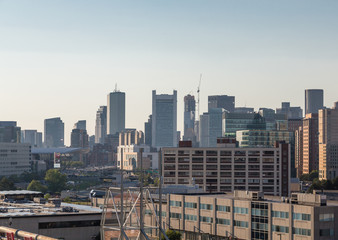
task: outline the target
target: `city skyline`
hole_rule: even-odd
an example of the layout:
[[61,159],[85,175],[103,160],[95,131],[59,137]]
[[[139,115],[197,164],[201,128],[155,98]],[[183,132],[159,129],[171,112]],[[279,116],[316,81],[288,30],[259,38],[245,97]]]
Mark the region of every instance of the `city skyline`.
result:
[[23,129],[35,129],[42,133],[44,119],[59,117],[65,122],[65,144],[70,145],[69,136],[74,123],[79,119],[86,119],[89,136],[94,134],[96,112],[99,106],[106,105],[106,95],[114,90],[115,82],[126,95],[126,128],[136,128],[143,131],[143,125],[151,113],[151,93],[155,88],[159,94],[169,94],[175,88],[178,94],[177,119],[178,130],[183,131],[183,97],[189,93],[196,96],[200,72],[202,74],[200,114],[207,111],[207,95],[223,95],[236,96],[236,107],[266,107],[276,109],[283,102],[291,102],[291,106],[300,106],[304,110],[304,89],[324,89],[324,106],[329,107],[336,101],[338,50],[336,46],[337,39],[338,3],[331,1],[325,4],[314,1],[286,1],[282,3],[273,3],[268,1],[239,3],[235,1],[216,1],[211,4],[205,1],[195,1],[162,3],[151,1],[137,2],[125,1],[121,2],[103,1],[96,3],[78,1],[66,2],[25,1],[19,5],[11,1],[0,1],[0,30],[3,34],[0,40],[0,78],[2,84],[0,94],[2,115],[1,120],[14,120]]

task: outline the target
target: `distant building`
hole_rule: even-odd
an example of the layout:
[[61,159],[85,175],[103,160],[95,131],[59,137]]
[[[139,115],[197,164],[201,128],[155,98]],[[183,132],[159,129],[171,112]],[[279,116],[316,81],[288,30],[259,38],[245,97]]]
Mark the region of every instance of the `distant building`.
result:
[[113,92],[108,94],[107,99],[107,134],[113,134],[118,133],[125,129],[125,93],[117,90]]
[[185,96],[184,99],[184,133],[183,140],[189,140],[193,142],[195,145],[196,141],[196,137],[194,128],[195,126],[195,117],[196,111],[195,113],[196,102],[194,96],[190,95]]
[[207,192],[232,192],[236,190],[262,191],[269,195],[289,196],[290,192],[290,149],[289,144],[283,143],[278,143],[275,147],[247,148],[239,148],[232,144],[224,144],[225,146],[210,148],[192,148],[188,147],[168,148],[163,148],[162,152],[164,181],[164,185],[181,184],[185,185],[192,184],[192,180]]
[[303,152],[302,156],[303,158],[302,169],[303,167],[302,173],[304,174],[308,174],[315,170],[319,170],[319,154],[318,131],[318,114],[316,113],[308,113],[310,114],[306,114],[305,118],[303,120],[303,125],[302,129],[303,135],[302,142],[303,140],[303,147],[302,145]]
[[225,110],[221,108],[211,108],[208,112],[200,116],[200,122],[201,120],[200,129],[200,134],[201,134],[199,138],[201,140],[200,142],[200,146],[203,147],[215,147],[217,144],[217,138],[223,137],[225,132]]
[[19,175],[25,172],[30,172],[31,170],[31,148],[30,144],[24,143],[0,143],[0,165],[1,163],[0,172],[0,176],[4,176]]
[[234,96],[220,95],[215,95],[211,96],[208,96],[208,111],[213,108],[222,108],[226,110],[228,112],[234,112],[235,108],[235,98]]
[[20,143],[21,137],[21,128],[19,127],[17,127],[17,122],[15,121],[0,121],[0,142],[15,143]]
[[148,121],[146,122],[145,123],[145,144],[149,146],[153,145],[152,144],[152,115],[149,115]]
[[338,102],[335,102],[333,109],[320,109],[319,112],[318,122],[319,122],[318,128],[319,128],[319,180],[325,179],[329,179],[331,180],[338,177]]
[[153,90],[152,95],[152,146],[156,148],[165,147],[172,147],[177,146],[177,91],[175,90],[173,91],[173,95],[165,94],[156,95],[156,90]]
[[44,143],[45,147],[49,148],[52,147],[63,147],[64,145],[64,124],[62,120],[58,117],[57,118],[53,118],[47,119],[44,120]]
[[88,148],[89,146],[89,137],[86,130],[80,129],[73,129],[71,133],[71,147],[74,148]]
[[144,144],[144,134],[142,131],[138,131],[135,129],[125,129],[119,133],[119,145],[137,145]]
[[295,162],[296,172],[298,179],[303,173],[303,126],[300,126],[295,132]]
[[241,130],[236,132],[236,140],[238,141],[239,147],[274,147],[277,141],[278,142],[284,141],[287,143],[293,144],[294,138],[294,134],[293,132],[285,131],[279,131],[259,130]]
[[303,116],[303,110],[299,107],[292,107],[290,106],[290,102],[282,102],[282,106],[281,108],[277,108],[276,111],[277,114],[286,114],[287,118],[290,119],[301,119]]
[[31,144],[32,147],[36,147],[41,148],[42,146],[42,134],[41,132],[37,132],[37,130],[22,130],[21,135],[21,142],[23,143],[27,143]]
[[73,129],[77,129],[86,130],[86,120],[79,120],[79,121],[75,123]]
[[306,89],[305,92],[305,114],[312,113],[318,113],[319,110],[323,108],[324,104],[323,105],[324,99],[323,90],[321,89]]
[[98,143],[103,144],[106,136],[107,134],[107,107],[105,106],[100,106],[96,114],[96,118],[95,133],[95,143]]
[[260,115],[261,114],[255,113],[229,113],[225,112],[225,135],[228,137],[236,137],[236,131],[243,130],[253,129],[258,130],[264,130],[267,128],[266,125],[265,118]]
[[236,107],[234,111],[234,113],[254,113],[254,108],[246,107]]

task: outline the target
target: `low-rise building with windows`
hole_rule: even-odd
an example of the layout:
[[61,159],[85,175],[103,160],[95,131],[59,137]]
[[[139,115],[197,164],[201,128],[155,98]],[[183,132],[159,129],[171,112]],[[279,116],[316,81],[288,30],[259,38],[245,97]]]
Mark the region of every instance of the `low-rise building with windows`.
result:
[[162,153],[162,157],[163,161],[162,168],[164,179],[164,185],[179,184],[187,185],[188,184],[197,184],[207,192],[232,192],[236,190],[261,191],[266,194],[284,196],[290,196],[290,145],[285,143],[279,143],[274,147],[239,148],[233,143],[223,143],[219,142],[218,147],[212,148],[193,148],[189,147],[167,148],[163,148]]
[[[266,196],[261,192],[236,191],[232,194],[175,194],[167,195],[167,201],[162,204],[162,226],[182,232],[183,238],[187,240],[218,239],[237,239],[296,240],[311,240],[338,239],[338,202],[327,201],[325,195],[296,193],[290,198],[271,196]],[[145,218],[146,224],[156,220],[152,212],[146,210]],[[155,209],[160,209],[157,204]]]

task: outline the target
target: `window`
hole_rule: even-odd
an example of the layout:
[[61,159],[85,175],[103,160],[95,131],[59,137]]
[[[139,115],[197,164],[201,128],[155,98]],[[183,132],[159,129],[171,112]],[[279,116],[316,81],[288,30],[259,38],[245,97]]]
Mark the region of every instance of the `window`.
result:
[[285,233],[289,233],[289,227],[274,225],[272,225],[272,231],[277,232]]
[[184,207],[187,208],[197,208],[197,203],[189,202],[184,202]]
[[226,225],[230,225],[230,220],[228,219],[216,218],[216,224]]
[[145,211],[145,215],[152,215],[152,211],[150,209],[146,209]]
[[39,223],[39,229],[44,229],[61,228],[65,228],[84,227],[89,227],[100,226],[100,220],[87,220],[85,221],[74,221],[56,222],[45,222]]
[[281,218],[289,218],[289,213],[287,212],[276,211],[272,211],[272,217]]
[[311,220],[311,216],[310,214],[294,213],[293,214],[293,219],[296,220],[310,221]]
[[201,216],[200,218],[200,222],[213,223],[213,218],[209,217]]
[[170,215],[171,218],[177,219],[181,219],[181,214],[179,213],[175,213],[171,212]]
[[213,206],[210,204],[205,204],[201,203],[200,205],[200,209],[205,210],[213,210]]
[[230,206],[218,205],[216,205],[216,211],[226,212],[230,212]]
[[182,205],[181,201],[170,201],[170,206],[177,207],[181,207]]
[[234,220],[234,226],[239,227],[248,228],[248,222],[244,221],[240,221]]
[[243,214],[248,214],[248,208],[236,207],[234,207],[234,213]]
[[310,229],[294,228],[293,229],[293,234],[301,235],[306,236],[311,236],[311,231]]
[[192,221],[197,221],[197,216],[195,215],[185,214],[184,217],[185,220]]
[[321,222],[334,221],[334,214],[332,213],[328,213],[324,214],[320,214],[319,216],[319,219]]
[[334,229],[330,228],[331,229],[320,229],[320,236],[326,237],[329,236],[334,236]]
[[267,231],[268,231],[268,224],[264,223],[253,222],[252,225],[252,229]]
[[263,216],[267,217],[268,215],[268,210],[267,210],[252,208],[252,215],[257,216]]

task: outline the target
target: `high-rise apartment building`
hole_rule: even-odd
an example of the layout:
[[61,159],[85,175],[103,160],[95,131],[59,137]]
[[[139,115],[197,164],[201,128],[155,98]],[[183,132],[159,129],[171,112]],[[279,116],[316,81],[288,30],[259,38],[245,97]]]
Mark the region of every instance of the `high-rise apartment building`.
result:
[[107,134],[113,134],[118,133],[125,129],[125,93],[117,90],[113,92],[108,94],[107,99]]
[[178,91],[174,90],[172,95],[167,94],[163,94],[157,95],[155,90],[153,90],[152,95],[152,146],[157,148],[164,147],[177,147],[177,92]]
[[194,129],[195,125],[195,110],[196,102],[194,96],[190,95],[185,96],[184,99],[184,133],[183,140],[189,140],[193,142],[196,142],[196,138]]
[[319,112],[318,126],[319,130],[319,180],[325,179],[329,179],[331,180],[338,177],[338,102],[335,102],[334,108],[330,109],[320,109]]
[[15,143],[20,143],[21,137],[21,128],[17,126],[17,122],[15,121],[0,121],[0,142]]
[[306,114],[305,118],[303,120],[303,129],[302,127],[303,137],[302,139],[303,143],[303,147],[302,145],[303,152],[302,173],[305,174],[309,174],[311,171],[320,169],[319,168],[319,157],[318,130],[318,114],[316,113],[308,113],[310,114]]
[[46,119],[44,121],[44,141],[45,147],[49,148],[54,147],[64,147],[64,124],[60,117],[56,117],[58,118],[54,118]]
[[22,130],[21,135],[21,142],[24,143],[29,143],[33,147],[41,148],[42,146],[42,134],[41,132],[37,132],[37,130]]
[[208,111],[213,108],[222,108],[226,110],[228,112],[234,112],[235,108],[235,98],[234,96],[220,95],[215,95],[211,96],[208,96]]
[[318,113],[318,110],[323,108],[323,90],[321,89],[306,89],[305,92],[305,114],[312,113]]
[[96,116],[95,135],[95,143],[98,143],[103,144],[105,140],[105,138],[107,134],[107,107],[105,106],[100,106],[98,110],[97,111]]

